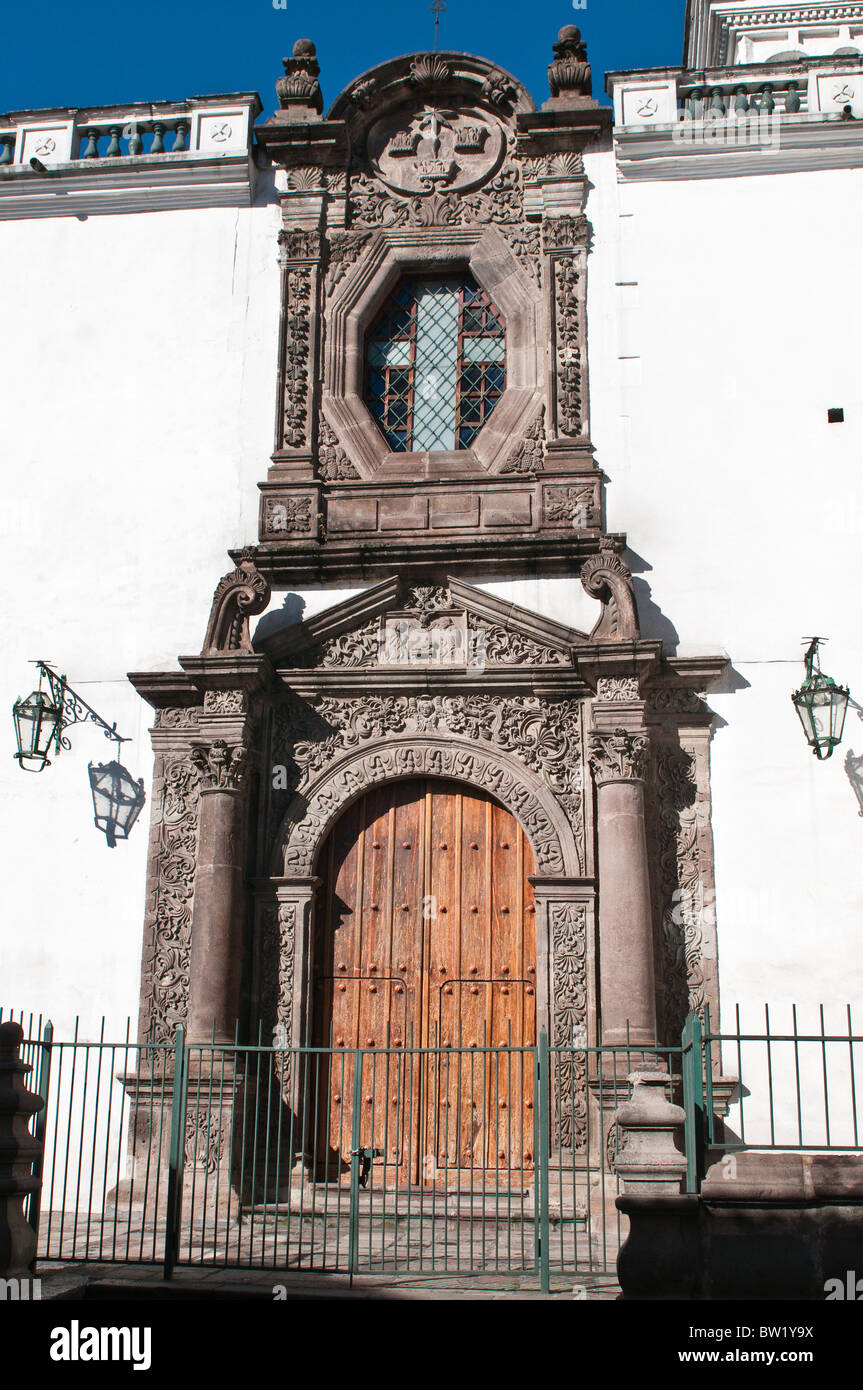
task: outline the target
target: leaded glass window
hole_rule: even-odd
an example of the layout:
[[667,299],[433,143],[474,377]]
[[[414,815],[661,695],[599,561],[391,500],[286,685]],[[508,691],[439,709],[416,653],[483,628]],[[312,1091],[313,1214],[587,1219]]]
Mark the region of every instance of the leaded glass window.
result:
[[390,297],[368,334],[366,345],[366,402],[393,451],[446,451],[469,448],[499,400],[505,388],[505,322],[502,314],[470,275],[455,279],[414,279],[403,282]]

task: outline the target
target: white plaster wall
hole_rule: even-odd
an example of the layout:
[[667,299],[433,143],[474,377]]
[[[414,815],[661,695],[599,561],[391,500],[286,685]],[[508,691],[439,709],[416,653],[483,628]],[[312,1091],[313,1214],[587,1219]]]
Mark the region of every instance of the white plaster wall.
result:
[[275,239],[279,212],[262,177],[255,207],[0,222],[0,315],[5,343],[0,438],[5,487],[0,529],[6,562],[5,627],[0,679],[5,751],[0,758],[0,837],[5,853],[0,960],[0,1006],[50,1014],[64,1037],[79,1013],[83,1036],[97,1036],[101,1013],[113,1037],[137,1014],[149,803],[128,841],[111,850],[93,824],[86,763],[110,760],[113,748],[92,725],[70,730],[72,749],[39,776],[22,772],[13,760],[12,702],[35,686],[32,658],[49,658],[99,713],[129,738],[120,758],[151,792],[152,755],[147,731],[152,714],[125,679],[128,670],[175,669],[177,653],[199,652],[215,584],[230,567],[226,547],[256,540],[257,487],[272,448],[279,286]]
[[[592,428],[599,463],[609,476],[607,528],[628,531],[645,630],[685,652],[727,650],[738,674],[711,702],[724,721],[713,742],[720,975],[726,1014],[735,1001],[813,1004],[863,996],[857,925],[861,916],[860,817],[842,765],[846,748],[863,753],[863,732],[852,710],[842,753],[819,765],[805,747],[788,695],[802,677],[800,638],[816,631],[830,637],[824,665],[863,693],[859,624],[860,425],[863,389],[854,355],[863,293],[857,264],[863,176],[856,171],[619,187],[611,152],[587,157],[594,238],[588,300]],[[0,224],[0,313],[9,344],[0,431],[7,486],[2,525],[8,573],[2,693],[5,708],[33,685],[29,658],[50,657],[99,711],[132,738],[122,758],[151,787],[150,712],[124,680],[127,670],[174,668],[177,654],[199,650],[213,588],[228,566],[225,551],[256,536],[257,491],[272,445],[278,309],[277,210],[264,183],[255,208]],[[85,764],[112,756],[98,730],[72,729],[73,749],[39,777],[21,773],[10,756],[0,758],[0,828],[6,856],[0,1004],[50,1013],[63,1031],[78,1012],[90,1037],[106,1011],[111,1032],[137,1008],[148,807],[130,842],[110,851],[92,825]],[[588,632],[598,611],[576,581],[510,579],[482,587]],[[304,590],[307,617],[357,590]],[[828,427],[826,410],[844,405],[847,423]]]
[[[858,944],[863,907],[863,822],[843,765],[847,749],[863,753],[863,727],[850,710],[843,745],[829,761],[819,762],[809,752],[789,697],[803,679],[803,636],[827,635],[823,667],[863,696],[863,650],[860,639],[863,389],[856,346],[863,294],[855,245],[863,207],[863,170],[618,185],[611,153],[586,160],[593,187],[587,211],[595,231],[588,300],[593,441],[607,475],[608,529],[627,530],[645,634],[662,636],[682,654],[725,648],[736,674],[709,702],[726,723],[714,735],[712,754],[720,975],[724,1024],[731,1027],[734,1005],[770,1001],[775,1005],[858,1002],[857,1030],[863,1022],[863,955]],[[844,406],[845,424],[827,425],[827,409]]]

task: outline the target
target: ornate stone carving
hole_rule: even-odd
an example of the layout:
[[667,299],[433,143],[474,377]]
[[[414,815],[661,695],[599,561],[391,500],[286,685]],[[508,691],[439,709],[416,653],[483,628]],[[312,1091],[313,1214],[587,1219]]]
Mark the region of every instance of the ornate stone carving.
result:
[[591,639],[595,641],[631,640],[639,636],[639,626],[630,570],[617,552],[612,537],[604,536],[600,538],[600,553],[586,560],[582,566],[580,576],[583,587],[590,596],[602,599],[603,611],[591,634]]
[[284,445],[297,448],[303,447],[308,441],[308,406],[309,384],[310,322],[312,303],[312,271],[309,265],[292,265],[286,272],[285,305],[285,331],[283,431]]
[[346,633],[330,640],[321,650],[317,663],[322,667],[338,667],[346,669],[375,664],[379,661],[381,638],[380,620],[374,619],[360,629]]
[[558,666],[571,664],[567,653],[541,644],[524,635],[496,624],[475,622],[471,627],[476,636],[472,646],[477,657],[482,656],[482,664],[495,665],[527,665]]
[[438,188],[462,194],[485,183],[500,164],[505,148],[505,134],[499,122],[476,108],[468,111],[445,109],[429,104],[413,110],[386,115],[372,125],[367,137],[367,151],[371,169],[390,190],[410,196],[422,195]]
[[215,591],[202,652],[204,655],[227,651],[252,652],[249,628],[249,617],[263,612],[270,600],[270,584],[256,568],[254,547],[246,547],[241,552],[237,567],[221,579]]
[[184,1151],[186,1164],[190,1167],[205,1170],[207,1174],[215,1174],[225,1147],[227,1119],[223,1115],[221,1109],[194,1108],[188,1112],[186,1118]]
[[658,748],[653,762],[656,803],[658,866],[663,962],[660,981],[660,1007],[666,1036],[677,1035],[689,1011],[702,1012],[705,1001],[705,981],[703,967],[704,929],[715,924],[712,888],[704,885],[698,835],[699,825],[695,757],[690,751],[675,746]]
[[223,790],[237,791],[241,788],[251,763],[251,752],[245,744],[230,746],[224,740],[218,739],[209,744],[191,744],[189,760],[198,770],[201,776],[202,791]]
[[498,70],[493,70],[486,77],[482,85],[481,94],[491,105],[504,109],[514,103],[517,97],[517,90],[511,79]]
[[[521,820],[533,844],[540,870],[561,873],[564,861],[558,835],[537,798],[496,756],[500,749],[537,775],[561,805],[571,826],[580,864],[584,863],[584,843],[581,709],[579,700],[547,702],[536,697],[510,699],[488,696],[440,696],[422,695],[341,700],[321,695],[309,703],[329,734],[293,741],[292,758],[296,765],[297,821],[290,812],[281,835],[286,869],[308,873],[318,838],[339,806],[361,788],[395,776],[439,775],[469,781],[499,797]],[[410,746],[382,746],[349,768],[342,767],[319,791],[311,790],[330,766],[372,740],[392,740],[401,735],[412,739]],[[444,734],[444,747],[427,747],[425,738]],[[454,737],[481,746],[474,750],[451,743]]]
[[358,83],[352,88],[349,94],[352,101],[359,110],[367,110],[374,104],[378,91],[378,82],[374,79],[368,79]]
[[292,57],[282,59],[285,75],[276,82],[276,90],[280,105],[283,109],[295,106],[310,106],[320,115],[323,109],[323,98],[318,80],[320,68],[316,58],[316,49],[312,40],[300,39],[294,43]]
[[358,479],[360,475],[350,462],[340,444],[337,436],[323,416],[320,416],[318,431],[318,475],[327,481],[338,481]]
[[287,498],[279,500],[266,498],[264,513],[264,530],[266,535],[276,535],[290,533],[309,533],[312,529],[312,499],[309,495],[296,498]]
[[646,692],[646,703],[649,710],[659,713],[694,714],[705,715],[709,713],[704,693],[681,688],[656,687]]
[[150,865],[155,867],[155,881],[148,897],[143,965],[142,1036],[159,1043],[173,1043],[177,1025],[186,1021],[189,977],[189,956],[197,842],[199,798],[198,776],[192,762],[184,757],[165,759],[157,755],[154,779],[154,817],[151,829]]
[[[306,192],[323,190],[326,186],[326,173],[318,166],[298,166],[287,171],[287,182],[289,190]],[[293,251],[285,251],[285,255],[304,255],[317,256],[320,243],[318,232],[306,232],[304,241],[299,239],[304,235],[298,231],[293,232],[280,234],[280,246],[282,242],[282,236],[289,236],[297,246],[304,248]]]
[[371,232],[349,231],[330,233],[329,240],[328,265],[325,282],[325,292],[330,294],[342,277],[360,256],[369,240]]
[[545,430],[544,425],[545,407],[541,406],[534,420],[523,439],[515,447],[507,458],[501,470],[502,474],[512,473],[525,474],[542,472],[544,467]]
[[582,432],[583,424],[581,371],[581,315],[579,286],[580,274],[573,256],[555,258],[553,265],[554,275],[557,376],[557,424],[563,434],[577,436]]
[[[321,254],[321,235],[317,230],[311,231],[304,229],[283,229],[278,232],[278,242],[281,262],[286,265],[288,261],[317,261]],[[292,170],[289,175],[289,180],[297,180],[303,175],[317,178],[318,182],[322,176],[316,168],[309,170]]]
[[409,590],[407,598],[407,607],[416,614],[422,627],[427,627],[433,615],[453,608],[453,602],[449,589],[443,586],[415,586]]
[[531,276],[537,285],[541,287],[542,279],[542,272],[540,252],[540,230],[537,226],[526,224],[503,223],[499,229],[514,251],[520,263]]
[[588,758],[598,786],[610,781],[626,781],[643,780],[645,773],[649,741],[646,734],[631,732],[619,726],[611,733],[591,732]]
[[566,25],[559,31],[557,43],[553,44],[554,60],[548,69],[548,79],[552,97],[576,95],[590,97],[592,89],[592,75],[585,44],[582,39],[580,29],[573,25]]
[[377,179],[363,172],[352,176],[350,187],[350,209],[352,226],[361,228],[504,224],[518,223],[522,220],[523,205],[519,169],[512,163],[504,166],[498,175],[481,190],[467,194],[434,191],[405,198],[395,196]]
[[575,529],[584,529],[590,525],[595,503],[593,487],[560,487],[548,486],[543,488],[543,510],[545,519],[550,522],[571,526]]
[[586,217],[582,215],[576,216],[568,215],[543,219],[542,227],[544,251],[572,250],[576,247],[586,246],[589,237],[590,225]]
[[561,1148],[571,1152],[584,1150],[586,1144],[587,1110],[585,1054],[587,1014],[586,912],[584,905],[572,903],[553,903],[549,906],[552,967],[552,995],[554,1015],[552,1045],[562,1050],[557,1053],[555,1106],[557,1138]]
[[244,690],[238,689],[234,690],[209,690],[204,693],[204,709],[206,713],[233,715],[246,713],[248,709],[248,699]]
[[420,90],[432,90],[441,86],[448,82],[452,76],[452,69],[450,65],[436,54],[418,56],[411,62],[409,82]]
[[279,1050],[273,1055],[280,1086],[280,1094],[285,1101],[291,1102],[292,1069],[293,1021],[294,987],[295,936],[297,920],[297,905],[291,902],[267,903],[263,910],[263,955],[261,989],[263,1007],[273,1023],[274,1046]]
[[599,677],[597,684],[597,699],[608,702],[628,702],[640,699],[640,684],[637,676],[626,676],[624,677]]
[[197,727],[200,710],[196,707],[184,708],[162,708],[156,709],[154,727],[164,729],[174,729],[192,727]]

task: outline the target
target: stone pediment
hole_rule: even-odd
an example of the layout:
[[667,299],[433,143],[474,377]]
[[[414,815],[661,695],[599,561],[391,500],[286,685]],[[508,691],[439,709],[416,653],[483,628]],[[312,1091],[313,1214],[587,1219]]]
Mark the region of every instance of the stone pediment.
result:
[[496,667],[572,668],[573,648],[589,641],[585,634],[496,597],[452,577],[443,584],[418,585],[392,578],[305,621],[254,640],[255,650],[267,656],[276,666],[297,669],[415,669],[478,671]]

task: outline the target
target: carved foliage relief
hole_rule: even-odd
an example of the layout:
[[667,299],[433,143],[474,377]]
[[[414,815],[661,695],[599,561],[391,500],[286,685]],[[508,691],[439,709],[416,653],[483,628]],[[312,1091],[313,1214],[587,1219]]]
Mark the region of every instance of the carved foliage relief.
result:
[[278,1050],[274,1057],[282,1098],[289,1100],[292,1080],[292,1057],[289,1049],[293,1042],[292,1028],[294,989],[295,936],[297,921],[297,904],[290,902],[266,903],[262,910],[260,1003],[263,1017],[267,1019],[272,1028],[272,1042]]
[[[301,809],[282,828],[285,871],[309,873],[317,845],[336,810],[368,785],[395,777],[434,775],[467,781],[496,795],[520,819],[533,844],[540,871],[563,872],[564,864],[559,836],[534,792],[518,777],[518,764],[536,774],[555,796],[571,826],[580,864],[584,862],[584,793],[581,708],[578,700],[545,701],[534,697],[404,695],[342,700],[331,696],[312,697],[305,706],[305,715],[292,705],[277,714],[273,756],[288,767],[291,790],[301,793],[295,804]],[[430,735],[457,738],[477,745],[476,749],[428,747],[422,737]],[[359,754],[368,744],[368,756],[343,768],[321,786],[321,775],[355,749]],[[415,736],[416,742],[375,748],[370,745],[400,736]],[[315,784],[320,788],[306,799],[304,792]],[[507,767],[500,763],[499,752],[507,754]]]
[[659,915],[659,947],[663,967],[657,972],[661,982],[659,1005],[666,1036],[677,1036],[689,1010],[702,1012],[709,995],[705,973],[705,955],[714,956],[715,917],[712,866],[701,837],[708,832],[709,804],[699,796],[697,749],[660,744],[654,752],[654,798],[653,831]]
[[587,1113],[585,1053],[579,1049],[586,1047],[587,1007],[587,964],[586,909],[582,904],[553,902],[549,907],[552,962],[552,997],[554,1002],[553,1047],[563,1049],[556,1054],[554,1073],[556,1083],[555,1100],[557,1137],[561,1148],[571,1151],[583,1150],[586,1144]]
[[[189,961],[198,823],[199,775],[189,756],[157,755],[154,782],[154,814],[150,855],[152,874],[145,929],[142,1032],[158,1043],[173,1043],[177,1024],[185,1023],[189,980]],[[187,717],[193,711],[181,711]]]

